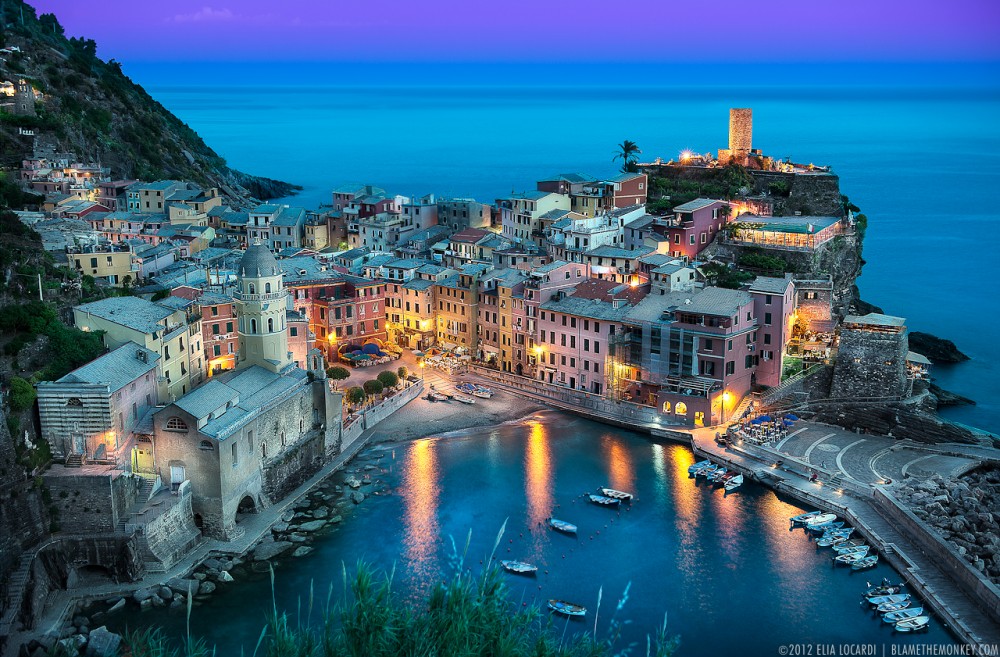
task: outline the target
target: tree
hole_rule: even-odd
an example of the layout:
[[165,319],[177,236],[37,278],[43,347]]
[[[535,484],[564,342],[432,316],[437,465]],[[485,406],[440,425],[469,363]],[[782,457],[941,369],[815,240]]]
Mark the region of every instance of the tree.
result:
[[382,392],[384,388],[383,384],[377,379],[374,379],[367,381],[363,384],[363,388],[364,392],[371,396],[376,396]]
[[332,366],[326,370],[327,376],[335,382],[344,380],[350,377],[350,372],[347,368],[340,366]]
[[366,397],[365,389],[355,386],[348,389],[346,393],[346,397],[348,402],[353,405],[358,405],[365,401]]
[[377,380],[382,384],[385,389],[394,388],[399,384],[399,377],[394,372],[386,370],[382,372],[377,376]]
[[400,380],[405,380],[409,373],[408,369],[404,366],[400,366],[397,370],[397,375]]
[[625,140],[618,145],[619,151],[613,158],[613,161],[622,159],[622,172],[635,171],[636,156],[642,152],[638,147],[636,143],[630,140]]
[[32,406],[36,397],[36,393],[34,388],[31,383],[24,379],[19,377],[13,377],[11,381],[10,404],[13,410],[20,412],[26,410]]

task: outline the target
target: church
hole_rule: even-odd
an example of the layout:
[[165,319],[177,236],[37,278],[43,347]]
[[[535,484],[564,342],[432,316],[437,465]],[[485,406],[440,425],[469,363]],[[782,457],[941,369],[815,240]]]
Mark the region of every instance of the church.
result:
[[310,350],[306,371],[297,366],[289,349],[286,325],[290,298],[283,281],[283,272],[271,252],[258,241],[248,247],[238,267],[239,280],[234,298],[238,319],[239,349],[235,369],[218,375],[153,414],[153,447],[162,485],[177,490],[184,481],[190,481],[195,522],[206,535],[227,541],[243,533],[237,522],[241,514],[252,513],[281,499],[322,467],[328,456],[339,451],[343,399],[328,384],[320,351]]

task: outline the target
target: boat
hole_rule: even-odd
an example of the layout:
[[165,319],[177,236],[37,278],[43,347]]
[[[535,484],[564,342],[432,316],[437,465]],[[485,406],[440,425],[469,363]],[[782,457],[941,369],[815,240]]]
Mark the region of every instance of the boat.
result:
[[565,521],[553,518],[549,518],[548,521],[549,525],[554,529],[566,533],[576,534],[577,530],[577,526]]
[[812,511],[810,512],[804,513],[790,518],[790,522],[793,524],[805,524],[809,520],[821,514],[821,511]]
[[427,396],[430,401],[448,401],[448,396],[444,394],[434,391],[430,391]]
[[834,537],[841,536],[848,538],[854,533],[855,529],[852,527],[843,527],[839,528],[826,529],[823,533],[823,537]]
[[862,570],[873,567],[877,564],[879,559],[878,555],[869,555],[864,558],[852,564],[851,567],[854,570]]
[[720,466],[711,463],[708,465],[703,467],[696,471],[696,476],[708,476],[717,470]]
[[723,483],[726,483],[737,476],[739,473],[735,471],[730,471],[723,475],[721,479]]
[[475,390],[472,393],[474,396],[487,399],[491,398],[494,394],[492,390],[486,387],[478,385],[474,385]]
[[727,492],[732,491],[738,488],[743,484],[744,478],[742,474],[740,474],[725,483],[725,489]]
[[841,556],[848,555],[867,555],[871,547],[867,545],[858,545],[846,550],[837,553]]
[[476,389],[475,384],[464,382],[457,385],[456,389],[463,393],[470,394],[474,393]]
[[909,600],[911,598],[910,594],[894,594],[882,596],[875,596],[867,599],[870,605],[877,606],[886,602],[901,602],[905,600]]
[[834,529],[838,529],[844,526],[844,522],[828,522],[823,524],[811,525],[806,525],[806,531],[816,534],[821,534]]
[[825,535],[815,541],[818,547],[833,547],[848,540],[846,536],[836,535]]
[[475,404],[475,399],[464,395],[454,395],[454,399],[459,402],[465,404]]
[[501,560],[500,563],[503,568],[509,572],[520,574],[531,574],[537,572],[537,567],[528,563],[512,560]]
[[607,497],[624,501],[631,501],[634,497],[632,493],[630,493],[606,487],[602,487],[598,489],[601,494]]
[[901,592],[904,587],[902,583],[895,585],[891,584],[887,578],[884,578],[881,584],[876,586],[871,586],[869,583],[869,588],[862,595],[867,598],[884,595],[889,595]]
[[589,494],[588,497],[591,502],[603,506],[618,506],[622,500],[595,494]]
[[908,599],[900,602],[886,602],[877,606],[876,610],[880,613],[886,613],[899,611],[908,608],[911,604],[912,600]]
[[928,616],[918,616],[900,621],[895,624],[895,630],[902,632],[909,632],[921,630],[927,628],[930,620]]
[[855,552],[853,553],[839,554],[834,557],[834,561],[840,564],[849,565],[861,560],[865,557],[865,553]]
[[694,474],[698,470],[709,465],[711,465],[711,461],[707,460],[705,460],[692,464],[688,469],[688,474]]
[[854,548],[864,545],[863,539],[851,539],[834,545],[832,547],[834,551],[839,553],[843,552],[847,552]]
[[809,518],[804,521],[804,523],[807,527],[811,527],[825,525],[833,522],[837,520],[838,516],[832,513],[823,513]]
[[924,607],[912,607],[883,614],[883,621],[887,623],[894,623],[921,615],[924,611]]
[[548,607],[554,612],[569,616],[585,616],[587,611],[585,607],[560,600],[548,600]]
[[717,481],[724,475],[728,472],[727,468],[721,467],[716,469],[707,475],[708,479],[713,482]]

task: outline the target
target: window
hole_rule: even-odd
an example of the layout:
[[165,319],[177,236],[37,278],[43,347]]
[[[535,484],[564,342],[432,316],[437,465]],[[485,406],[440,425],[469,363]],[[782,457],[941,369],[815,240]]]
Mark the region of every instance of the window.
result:
[[282,447],[286,447],[286,435],[284,431],[283,430],[280,434],[280,438]]
[[212,331],[213,335],[219,335],[220,333],[220,328],[219,324],[213,324],[212,327]]
[[665,414],[669,414],[671,411],[671,403],[668,401],[663,402],[662,411]]
[[249,283],[248,286],[248,293],[252,295],[253,294],[255,294],[255,284],[253,283]]
[[695,245],[696,241],[696,238],[694,234],[692,234],[689,236],[689,240],[691,245]]
[[82,407],[83,405],[82,401],[78,398],[71,398],[67,400],[67,406]]
[[179,417],[175,416],[168,419],[165,428],[170,431],[187,432],[188,428],[187,424]]
[[707,351],[711,352],[713,350],[714,344],[712,339],[705,339],[704,342],[704,350]]
[[261,456],[266,459],[267,455],[267,446],[266,442],[263,442],[261,448]]
[[250,333],[252,334],[256,334],[257,332],[257,324],[256,319],[251,319],[250,322],[250,326],[251,328]]
[[213,348],[213,355],[217,357],[222,355],[221,354],[221,349],[220,345],[214,345]]
[[226,325],[226,332],[228,333],[232,333],[233,331],[233,323],[231,322],[227,322]]
[[726,363],[725,370],[726,376],[735,374],[735,361],[730,361]]
[[199,447],[200,450],[209,451],[213,451],[214,447],[211,441],[207,440],[201,440]]
[[767,345],[771,344],[771,336],[769,333],[765,333],[763,337],[764,337],[763,341],[765,345]]
[[272,283],[269,282],[265,283],[265,292],[266,294],[270,294],[271,292],[271,284]]
[[297,327],[290,327],[290,333],[291,337],[296,337],[297,335]]
[[770,313],[765,313],[764,321],[765,325],[771,325],[772,321],[772,314]]
[[771,305],[772,303],[772,295],[768,294],[766,295],[765,296],[765,305]]
[[268,333],[273,333],[274,331],[274,325],[273,318],[268,318],[267,323],[268,329]]
[[232,466],[235,467],[238,465],[238,444],[234,441],[231,446],[232,458]]
[[685,416],[687,413],[687,408],[685,402],[678,402],[675,407],[675,414],[681,416]]

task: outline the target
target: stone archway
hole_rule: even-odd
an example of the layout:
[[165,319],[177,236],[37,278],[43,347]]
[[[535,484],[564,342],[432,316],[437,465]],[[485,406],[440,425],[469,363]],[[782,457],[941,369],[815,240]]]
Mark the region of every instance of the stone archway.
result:
[[257,505],[254,499],[249,495],[245,495],[241,500],[238,506],[237,512],[238,514],[257,513]]

